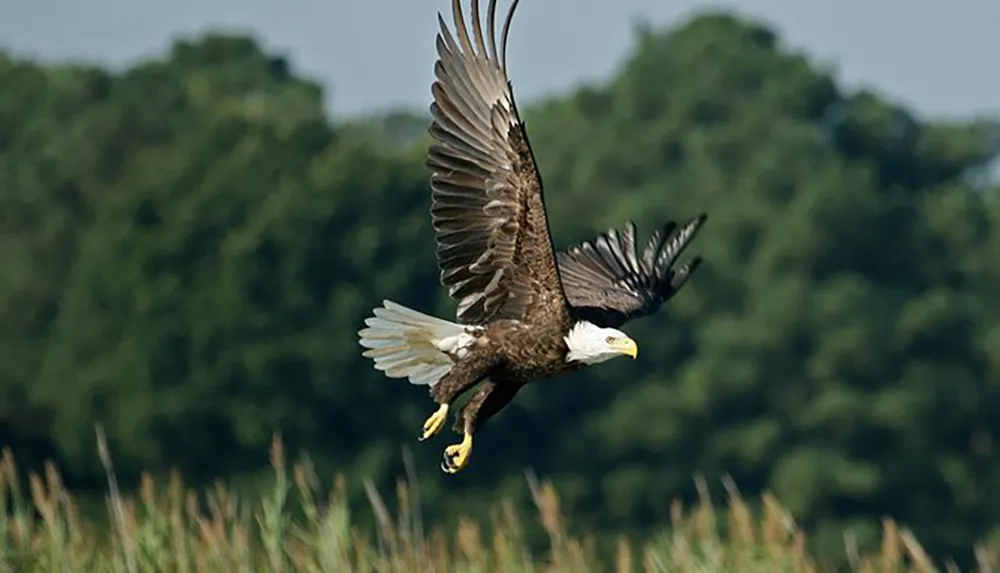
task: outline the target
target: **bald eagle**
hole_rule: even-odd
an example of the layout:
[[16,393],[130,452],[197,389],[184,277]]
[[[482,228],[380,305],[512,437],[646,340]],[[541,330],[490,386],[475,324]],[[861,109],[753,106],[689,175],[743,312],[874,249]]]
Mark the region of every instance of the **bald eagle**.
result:
[[472,0],[471,38],[459,0],[451,1],[456,34],[452,35],[440,14],[430,133],[434,139],[426,163],[430,171],[431,215],[441,282],[457,302],[456,321],[433,317],[385,299],[358,333],[364,356],[374,359],[374,367],[392,378],[408,378],[412,384],[427,385],[439,408],[425,421],[420,441],[439,433],[455,400],[478,383],[480,388],[457,413],[454,429],[464,439],[445,449],[441,469],[453,474],[467,465],[475,431],[510,402],[524,385],[625,355],[636,358],[638,345],[618,327],[633,319],[654,313],[686,283],[702,259],[697,256],[674,270],[673,264],[707,219],[702,213],[680,227],[671,220],[653,233],[638,256],[635,225],[629,221],[622,232],[612,229],[557,254],[550,237],[541,181],[506,71],[506,45],[510,23],[519,0],[513,0],[503,25],[499,55],[495,32],[496,0],[490,0],[487,10],[489,37],[484,40],[478,0]]

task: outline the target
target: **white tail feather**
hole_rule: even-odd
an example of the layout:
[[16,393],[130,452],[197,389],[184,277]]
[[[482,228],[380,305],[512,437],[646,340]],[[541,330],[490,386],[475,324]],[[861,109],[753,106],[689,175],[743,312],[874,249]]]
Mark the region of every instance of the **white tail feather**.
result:
[[362,355],[374,359],[376,369],[382,371],[390,378],[408,377],[411,384],[433,386],[452,369],[454,359],[464,357],[467,347],[475,340],[474,333],[481,328],[455,323],[421,313],[385,299],[382,306],[373,310],[374,316],[365,320],[366,328],[359,331],[360,345],[368,349]]

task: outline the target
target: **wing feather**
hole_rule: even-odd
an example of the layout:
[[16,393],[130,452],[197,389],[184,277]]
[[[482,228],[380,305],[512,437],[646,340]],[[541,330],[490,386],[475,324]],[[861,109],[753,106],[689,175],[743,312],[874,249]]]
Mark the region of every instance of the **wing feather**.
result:
[[454,35],[439,14],[440,31],[436,41],[438,58],[434,66],[435,80],[431,88],[433,102],[430,107],[433,119],[429,131],[436,141],[430,148],[426,163],[431,172],[432,203],[431,214],[437,245],[436,254],[442,283],[458,302],[457,317],[460,323],[483,324],[499,318],[535,319],[568,317],[569,309],[562,289],[542,195],[542,185],[506,71],[506,46],[509,28],[518,0],[512,2],[504,22],[498,49],[495,31],[497,0],[490,0],[487,10],[489,34],[484,35],[478,0],[472,0],[472,30],[470,35],[460,0],[452,0]]
[[702,260],[696,256],[673,271],[673,265],[698,232],[708,217],[702,213],[679,228],[675,222],[667,221],[649,237],[645,245],[641,259],[637,257],[636,229],[633,221],[628,221],[622,233],[615,229],[610,229],[593,240],[580,243],[557,255],[565,294],[575,314],[602,326],[618,327],[631,320],[654,313],[686,283]]

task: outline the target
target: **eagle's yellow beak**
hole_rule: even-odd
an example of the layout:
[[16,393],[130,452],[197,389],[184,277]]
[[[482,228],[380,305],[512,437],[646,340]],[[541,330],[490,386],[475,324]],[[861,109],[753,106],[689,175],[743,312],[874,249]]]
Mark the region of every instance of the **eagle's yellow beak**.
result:
[[627,338],[618,342],[619,347],[623,353],[635,359],[638,351],[636,342],[630,338]]

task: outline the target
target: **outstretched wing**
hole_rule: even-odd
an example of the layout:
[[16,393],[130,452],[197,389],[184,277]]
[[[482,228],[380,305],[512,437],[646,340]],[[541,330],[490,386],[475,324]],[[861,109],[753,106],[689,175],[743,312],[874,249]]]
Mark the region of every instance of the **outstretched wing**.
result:
[[473,0],[472,39],[467,28],[459,0],[453,0],[452,9],[457,38],[452,36],[440,15],[433,92],[431,135],[438,141],[430,148],[427,164],[431,171],[432,204],[431,212],[437,245],[436,254],[443,284],[458,302],[457,317],[460,323],[481,324],[500,318],[531,320],[553,310],[568,318],[568,308],[561,286],[542,195],[542,183],[515,102],[506,70],[505,54],[510,22],[519,1],[514,0],[503,25],[499,56],[495,34],[496,0],[488,2],[488,49],[481,28],[478,0]]
[[628,221],[623,234],[612,228],[593,240],[576,245],[557,255],[565,294],[576,315],[606,327],[618,327],[632,319],[653,314],[685,284],[702,260],[696,256],[675,270],[671,266],[697,233],[707,216],[703,213],[680,228],[672,221],[667,222],[648,239],[640,259],[637,255],[636,231],[633,221]]

